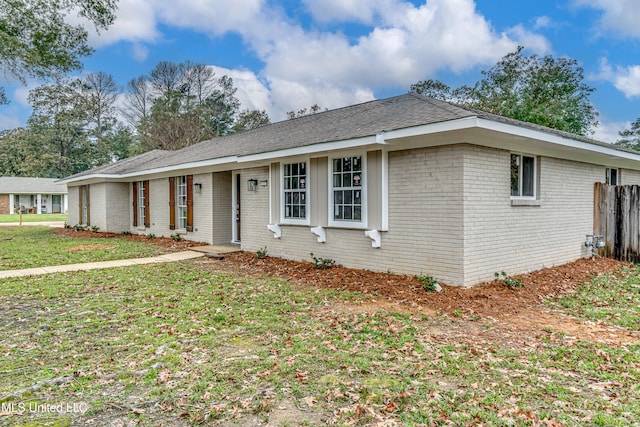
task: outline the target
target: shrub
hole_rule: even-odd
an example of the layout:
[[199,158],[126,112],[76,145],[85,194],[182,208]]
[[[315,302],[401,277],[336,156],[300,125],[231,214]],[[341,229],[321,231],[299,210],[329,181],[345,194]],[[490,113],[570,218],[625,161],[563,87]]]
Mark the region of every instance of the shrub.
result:
[[91,231],[96,232],[98,232],[100,228],[99,227],[94,225],[95,226],[92,226],[90,227]]
[[178,242],[184,240],[180,233],[175,233],[170,236],[171,239]]
[[315,257],[313,253],[309,253],[314,261],[315,265],[313,266],[317,269],[325,269],[335,265],[335,260],[328,258]]
[[422,289],[428,292],[435,292],[437,289],[437,280],[431,276],[429,275],[414,275],[414,278],[420,282],[422,286]]
[[262,259],[266,257],[268,252],[267,247],[265,246],[257,251],[256,254],[256,258],[258,259]]
[[121,234],[126,236],[131,235],[131,232],[129,231],[125,231],[127,230],[123,231],[122,232]]
[[503,271],[499,273],[497,272],[494,273],[495,281],[502,283],[505,286],[510,289],[514,289],[519,287],[523,287],[524,285],[521,278],[513,278],[506,274],[507,273]]
[[149,239],[152,239],[156,237],[156,235],[152,233],[148,234],[145,236]]

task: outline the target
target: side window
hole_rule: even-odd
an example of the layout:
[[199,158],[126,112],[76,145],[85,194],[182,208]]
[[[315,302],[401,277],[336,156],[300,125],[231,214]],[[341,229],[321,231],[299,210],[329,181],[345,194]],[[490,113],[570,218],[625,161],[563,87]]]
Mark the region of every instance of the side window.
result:
[[606,168],[606,175],[605,180],[606,184],[613,185],[618,185],[619,183],[620,174],[618,169],[612,168]]
[[512,198],[529,198],[531,199],[536,197],[536,157],[517,154],[511,154],[510,180],[511,194],[510,194]]
[[283,212],[283,223],[308,223],[308,217],[309,213],[308,204],[308,174],[306,161],[305,162],[283,164],[282,188]]

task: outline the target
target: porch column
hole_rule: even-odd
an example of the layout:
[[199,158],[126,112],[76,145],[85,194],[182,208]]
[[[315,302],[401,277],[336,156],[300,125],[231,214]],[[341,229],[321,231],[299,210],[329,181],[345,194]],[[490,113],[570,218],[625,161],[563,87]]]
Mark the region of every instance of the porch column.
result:
[[36,214],[41,214],[41,194],[39,193],[37,194],[36,203]]
[[14,206],[14,194],[9,194],[9,212],[10,214],[14,214],[15,213]]

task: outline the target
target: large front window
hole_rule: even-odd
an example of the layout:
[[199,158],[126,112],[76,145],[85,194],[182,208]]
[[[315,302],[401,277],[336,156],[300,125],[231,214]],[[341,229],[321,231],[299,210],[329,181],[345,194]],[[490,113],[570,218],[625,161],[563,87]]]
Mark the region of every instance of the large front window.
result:
[[307,190],[308,186],[307,171],[307,166],[306,162],[299,163],[283,164],[283,197],[284,218],[285,222],[306,222],[308,213],[307,200]]
[[357,223],[363,221],[364,208],[364,173],[363,160],[362,156],[352,156],[332,159],[332,220],[339,223]]
[[182,229],[186,229],[187,225],[187,185],[186,176],[181,176],[176,178],[177,183],[176,188],[177,196],[176,204],[178,224],[178,228]]
[[510,170],[511,178],[511,198],[535,198],[536,164],[535,157],[517,154],[511,154],[511,166]]

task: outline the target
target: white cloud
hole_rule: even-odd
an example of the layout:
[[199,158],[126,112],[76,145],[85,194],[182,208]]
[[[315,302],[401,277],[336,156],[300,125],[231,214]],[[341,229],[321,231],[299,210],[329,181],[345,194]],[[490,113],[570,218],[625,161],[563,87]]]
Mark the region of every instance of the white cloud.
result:
[[265,0],[191,0],[187,3],[174,0],[155,0],[153,4],[163,21],[172,25],[179,27],[197,29],[207,34],[218,35],[228,32],[241,32],[245,26],[252,24],[266,5]]
[[598,75],[592,76],[594,78],[609,81],[621,92],[628,98],[640,97],[640,65],[620,66],[612,67],[605,58],[600,61],[600,71]]
[[491,65],[521,44],[538,53],[547,53],[550,49],[547,39],[520,26],[515,26],[503,33],[497,32],[485,18],[477,12],[474,0],[429,0],[418,6],[399,0],[375,0],[364,2],[357,0],[305,0],[308,10],[315,21],[338,22],[356,21],[370,25],[369,31],[355,41],[339,31],[306,30],[286,15],[283,9],[264,0],[194,0],[186,3],[173,0],[122,0],[115,26],[99,38],[102,45],[119,40],[127,40],[136,43],[132,49],[137,60],[147,57],[145,45],[161,37],[157,28],[162,24],[216,36],[232,32],[240,35],[248,47],[264,65],[262,70],[255,70],[267,91],[272,90],[271,101],[280,108],[291,110],[317,103],[327,107],[338,107],[345,103],[369,100],[375,89],[400,87],[403,91],[418,80],[435,77],[440,70],[462,72],[480,65]]
[[599,141],[610,143],[613,143],[620,139],[619,133],[618,132],[628,128],[631,126],[631,122],[601,122],[594,130],[593,138]]
[[640,8],[637,0],[573,0],[573,4],[578,7],[584,7],[596,9],[603,12],[599,22],[599,27],[602,32],[611,33],[624,37],[640,38],[640,25],[637,24],[640,22]]
[[[120,41],[125,41],[138,42],[143,41],[152,42],[159,38],[161,35],[157,28],[157,19],[153,2],[149,0],[119,0],[114,23],[106,31],[102,29],[98,35],[91,24],[85,26],[90,32],[89,43],[95,47],[99,47],[111,44]],[[86,21],[76,17],[69,17],[69,19],[77,23]]]
[[22,125],[21,121],[16,114],[0,114],[0,130],[14,129],[19,127]]
[[371,0],[367,1],[357,0],[302,0],[315,20],[322,22],[351,22],[372,23],[375,17],[380,15],[380,11],[389,10],[399,7],[400,3],[394,0]]
[[134,43],[132,47],[132,54],[134,59],[139,62],[143,62],[147,58],[149,53],[149,49],[144,45],[140,43]]
[[551,50],[551,45],[548,39],[542,35],[531,32],[521,25],[516,25],[508,30],[506,32],[509,37],[515,40],[517,40],[519,45],[524,46],[530,51],[540,55],[548,54]]
[[552,19],[547,16],[540,16],[535,18],[534,27],[532,28],[537,29],[541,29],[548,28],[552,26]]

